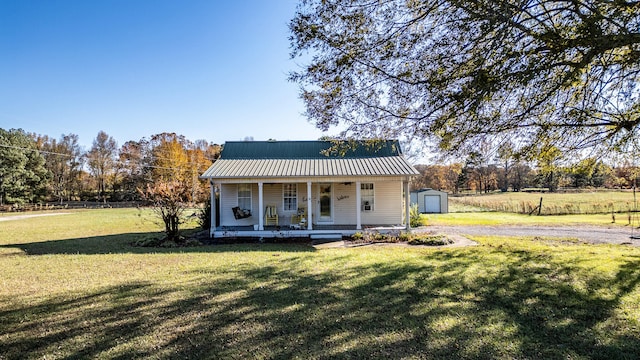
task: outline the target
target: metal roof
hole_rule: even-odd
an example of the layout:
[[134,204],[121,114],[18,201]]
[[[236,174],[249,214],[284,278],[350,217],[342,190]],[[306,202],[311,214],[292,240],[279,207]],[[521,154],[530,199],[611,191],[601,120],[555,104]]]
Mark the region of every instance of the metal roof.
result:
[[316,159],[339,158],[357,158],[376,157],[397,156],[401,155],[401,150],[398,140],[368,140],[366,141],[254,141],[226,142],[220,155],[220,159]]
[[411,176],[419,174],[402,155],[398,141],[385,141],[377,145],[367,146],[362,143],[357,143],[345,152],[326,155],[322,152],[331,146],[333,142],[323,141],[296,141],[270,142],[229,142],[225,144],[220,157],[201,177],[206,178],[258,178],[350,176]]

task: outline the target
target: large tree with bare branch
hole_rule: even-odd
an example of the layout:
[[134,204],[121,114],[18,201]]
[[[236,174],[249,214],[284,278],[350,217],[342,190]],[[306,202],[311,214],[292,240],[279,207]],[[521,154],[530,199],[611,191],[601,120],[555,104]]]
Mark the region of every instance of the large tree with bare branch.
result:
[[640,118],[640,2],[617,0],[573,0],[561,1],[539,0],[303,0],[290,24],[292,56],[306,63],[301,70],[290,75],[290,79],[299,83],[309,118],[321,129],[340,128],[343,136],[372,137],[390,136],[413,139],[432,138],[444,149],[455,150],[488,138],[507,137],[523,151],[536,152],[541,144],[551,144],[564,150],[589,147],[624,148],[637,142]]

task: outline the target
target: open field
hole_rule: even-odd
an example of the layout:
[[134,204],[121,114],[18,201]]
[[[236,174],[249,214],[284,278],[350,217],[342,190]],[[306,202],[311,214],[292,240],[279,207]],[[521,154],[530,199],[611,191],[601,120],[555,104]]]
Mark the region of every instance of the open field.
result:
[[537,193],[517,192],[497,193],[469,196],[449,197],[451,211],[464,210],[465,206],[485,210],[513,213],[528,214],[538,207],[541,197],[543,198],[541,215],[589,214],[604,214],[613,212],[618,213],[626,213],[635,209],[634,196],[633,192],[627,191],[608,191],[603,192],[557,193]]
[[[532,225],[555,226],[578,225],[619,226],[629,226],[628,217],[626,214],[616,214],[616,222],[612,223],[612,214],[565,215],[555,215],[531,216],[527,215],[503,212],[452,212],[447,214],[422,214],[423,223],[427,225],[443,225],[447,226],[468,225],[485,225],[489,226],[502,225]],[[638,220],[634,217],[631,224],[640,225]]]
[[84,210],[65,215],[0,222],[0,359],[45,358],[356,358],[593,359],[632,359],[640,353],[640,249],[606,245],[594,246],[547,238],[515,238],[477,237],[480,246],[453,249],[405,248],[380,247],[318,250],[306,245],[231,245],[176,249],[146,249],[130,247],[132,240],[155,235],[158,227],[134,210]]

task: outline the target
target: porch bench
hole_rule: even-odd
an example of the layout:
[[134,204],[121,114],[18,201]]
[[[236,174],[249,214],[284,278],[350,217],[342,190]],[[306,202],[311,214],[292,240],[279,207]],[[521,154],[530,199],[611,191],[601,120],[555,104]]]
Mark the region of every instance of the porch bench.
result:
[[251,217],[251,211],[246,209],[240,209],[240,207],[233,207],[232,209],[234,216],[235,220]]

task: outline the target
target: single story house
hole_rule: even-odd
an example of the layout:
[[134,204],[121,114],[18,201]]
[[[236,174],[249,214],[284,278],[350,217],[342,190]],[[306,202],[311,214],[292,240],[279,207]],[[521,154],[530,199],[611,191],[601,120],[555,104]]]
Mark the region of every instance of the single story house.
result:
[[427,188],[425,189],[411,191],[411,204],[417,204],[420,213],[448,213],[448,194],[445,192]]
[[[340,142],[330,141],[252,141],[226,142],[219,157],[201,177],[210,181],[212,196],[212,223],[210,235],[214,237],[236,236],[287,237],[320,235],[348,235],[369,227],[389,227],[397,229],[409,229],[409,188],[410,178],[420,173],[403,157],[399,142],[394,140]],[[216,193],[219,201],[219,224],[216,224],[215,203]]]

